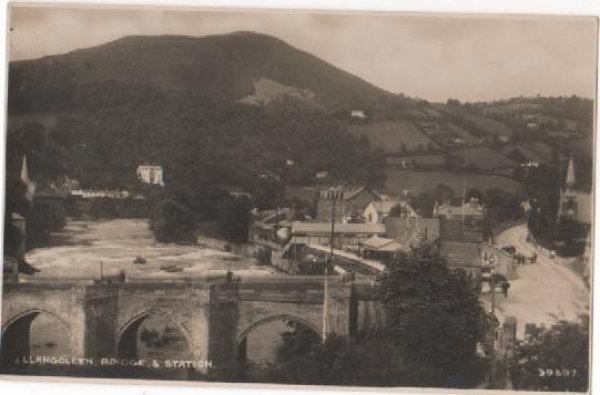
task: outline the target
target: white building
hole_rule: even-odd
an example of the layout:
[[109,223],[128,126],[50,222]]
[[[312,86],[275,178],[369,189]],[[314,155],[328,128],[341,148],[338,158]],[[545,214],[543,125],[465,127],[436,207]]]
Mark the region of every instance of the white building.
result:
[[139,165],[137,169],[137,175],[139,180],[143,183],[164,186],[163,175],[163,171],[162,166],[158,165]]
[[350,114],[352,118],[365,119],[366,117],[366,115],[364,111],[362,110],[352,110]]
[[400,218],[417,218],[418,216],[414,209],[405,201],[387,200],[382,201],[373,201],[364,209],[363,215],[366,223],[383,223],[384,218],[388,217],[391,210],[396,206],[400,206]]

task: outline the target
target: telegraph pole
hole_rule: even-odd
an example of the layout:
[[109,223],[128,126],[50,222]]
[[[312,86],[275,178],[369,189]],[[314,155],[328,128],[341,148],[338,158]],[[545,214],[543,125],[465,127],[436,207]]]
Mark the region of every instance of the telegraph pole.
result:
[[336,204],[337,194],[335,190],[331,192],[332,202],[331,223],[330,244],[330,254],[329,258],[330,262],[333,262],[334,252],[334,242],[335,234],[334,236],[335,228],[335,216]]
[[332,200],[331,224],[330,243],[330,253],[327,261],[325,265],[325,277],[324,290],[323,313],[323,328],[322,339],[324,343],[326,339],[328,332],[328,312],[329,308],[328,303],[328,267],[329,263],[333,263],[334,257],[335,224],[335,213],[337,196],[337,192],[333,190],[330,195]]
[[328,269],[326,265],[325,267],[325,278],[324,289],[323,312],[323,324],[322,341],[325,342],[327,337],[328,331],[328,295]]
[[495,272],[496,258],[497,260],[496,254],[492,256],[490,275],[491,297],[491,315],[492,320],[491,343],[490,352],[489,375],[489,388],[493,388],[493,375],[495,359],[495,349],[496,327],[495,304]]

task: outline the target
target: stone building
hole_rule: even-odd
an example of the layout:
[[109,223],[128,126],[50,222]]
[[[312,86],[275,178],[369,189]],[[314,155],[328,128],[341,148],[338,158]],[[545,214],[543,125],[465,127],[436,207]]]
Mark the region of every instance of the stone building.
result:
[[372,202],[381,200],[378,194],[365,187],[349,187],[339,186],[321,190],[317,202],[317,221],[322,222],[331,222],[333,215],[335,222],[342,222],[342,223],[362,221],[362,216],[367,206]]
[[435,215],[440,219],[440,231],[439,235],[440,247],[440,254],[446,261],[450,267],[459,268],[463,269],[471,274],[476,275],[481,265],[482,247],[486,225],[486,216],[485,209],[476,199],[472,199],[460,206],[454,206],[446,205],[436,208]]

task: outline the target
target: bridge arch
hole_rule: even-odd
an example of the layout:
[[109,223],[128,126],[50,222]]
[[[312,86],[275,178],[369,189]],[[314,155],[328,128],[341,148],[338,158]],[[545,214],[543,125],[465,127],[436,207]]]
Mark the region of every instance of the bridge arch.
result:
[[240,367],[244,366],[248,361],[248,342],[247,344],[248,337],[253,331],[264,325],[274,322],[293,322],[299,324],[313,332],[316,336],[320,338],[320,333],[321,329],[313,323],[305,319],[289,314],[278,314],[262,318],[249,325],[243,330],[239,334],[236,339],[235,346],[236,361]]
[[279,314],[266,317],[254,322],[242,331],[240,333],[237,337],[236,342],[236,346],[239,346],[242,341],[254,330],[261,326],[270,322],[277,321],[290,321],[302,324],[313,331],[319,336],[321,329],[316,325],[309,321],[299,317],[291,315],[285,314]]
[[[50,336],[50,339],[54,338],[54,341],[48,341],[47,346],[56,347],[58,342],[66,349],[66,353],[70,353],[73,351],[70,343],[72,329],[71,324],[58,314],[44,309],[34,308],[20,312],[3,322],[1,327],[0,348],[0,366],[4,372],[15,366],[15,360],[22,357],[26,357],[32,355],[31,351],[32,347],[32,337],[31,328],[34,321],[40,316],[46,317],[50,319],[50,325],[54,324],[58,324],[61,329],[66,329],[67,336],[51,333],[50,328],[44,328],[45,335]],[[60,337],[63,341],[59,341]]]
[[58,314],[48,310],[36,308],[32,308],[21,312],[14,315],[9,319],[2,323],[1,330],[1,334],[4,335],[5,331],[7,331],[10,326],[14,324],[20,320],[27,318],[31,318],[32,320],[40,314],[44,314],[49,316],[58,320],[66,327],[71,330],[70,323]]
[[162,318],[174,325],[183,336],[188,352],[192,354],[192,338],[190,332],[184,325],[180,323],[178,319],[169,313],[161,310],[147,309],[139,312],[135,314],[124,323],[120,327],[117,332],[116,340],[117,352],[118,356],[122,358],[135,358],[138,356],[137,341],[138,332],[143,323],[148,319],[154,317]]

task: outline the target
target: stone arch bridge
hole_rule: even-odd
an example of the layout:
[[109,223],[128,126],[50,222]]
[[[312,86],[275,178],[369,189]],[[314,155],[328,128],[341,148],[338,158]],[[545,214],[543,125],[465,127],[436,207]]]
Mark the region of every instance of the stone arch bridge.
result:
[[[29,352],[29,326],[37,315],[43,313],[54,317],[64,324],[72,358],[134,357],[136,352],[136,334],[141,322],[150,315],[165,317],[179,328],[186,339],[191,357],[197,361],[211,361],[213,365],[236,363],[244,351],[246,335],[261,325],[274,320],[289,320],[301,323],[321,335],[325,320],[329,333],[352,336],[362,330],[379,326],[383,320],[383,313],[372,281],[346,281],[338,277],[329,277],[326,300],[324,289],[324,278],[320,276],[295,276],[286,278],[276,277],[251,279],[229,282],[210,282],[205,279],[159,280],[142,280],[115,282],[71,281],[53,281],[5,283],[3,289],[2,316],[2,360],[4,365],[20,354]],[[327,317],[324,321],[324,303],[327,299]],[[205,372],[207,367],[200,367],[199,372]]]

